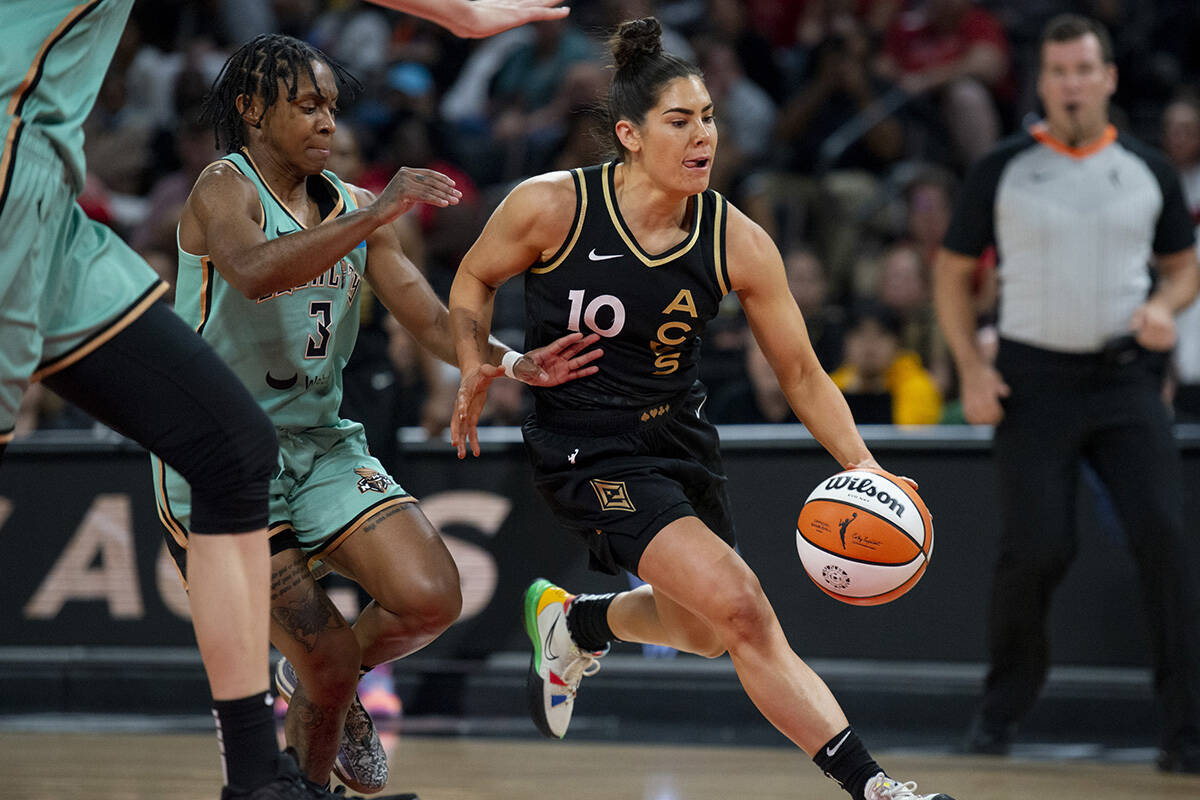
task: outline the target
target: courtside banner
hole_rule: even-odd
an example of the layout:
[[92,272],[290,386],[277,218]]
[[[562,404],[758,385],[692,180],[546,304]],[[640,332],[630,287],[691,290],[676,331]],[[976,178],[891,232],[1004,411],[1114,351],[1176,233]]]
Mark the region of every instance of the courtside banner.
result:
[[[754,567],[795,650],[808,658],[873,658],[977,662],[986,660],[986,612],[999,523],[989,439],[974,428],[931,428],[921,432],[863,426],[875,457],[890,471],[917,479],[938,533],[936,552],[921,583],[895,602],[869,608],[845,606],[821,594],[806,576],[795,551],[795,520],[808,490],[839,467],[799,426],[722,428],[723,450],[741,554]],[[0,542],[7,567],[0,589],[0,646],[193,646],[185,593],[172,560],[166,555],[145,452],[121,440],[34,438],[10,444],[0,474]],[[548,577],[572,591],[617,591],[629,587],[628,579],[587,572],[584,547],[552,519],[532,485],[524,451],[515,429],[493,429],[481,457],[459,461],[447,443],[406,443],[393,476],[419,499],[425,514],[442,532],[461,572],[464,603],[462,618],[424,653],[469,659],[526,646],[518,615],[523,589],[534,577]],[[1079,556],[1056,596],[1052,618],[1055,663],[1144,666],[1148,653],[1133,567],[1122,530],[1105,498],[1086,478],[1080,485]],[[1182,437],[1186,485],[1200,485],[1200,437]],[[1189,519],[1200,515],[1200,492],[1188,498]]]

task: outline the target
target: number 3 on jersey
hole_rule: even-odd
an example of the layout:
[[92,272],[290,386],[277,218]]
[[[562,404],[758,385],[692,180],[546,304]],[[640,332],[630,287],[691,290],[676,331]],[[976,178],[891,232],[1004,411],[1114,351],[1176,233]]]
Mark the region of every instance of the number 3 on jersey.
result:
[[326,357],[331,333],[330,326],[332,322],[332,302],[327,300],[311,301],[309,309],[309,316],[316,318],[317,335],[320,339],[316,339],[310,334],[308,338],[305,353],[305,359],[318,359]]
[[[596,297],[584,305],[585,290],[570,290],[568,294],[570,306],[567,329],[574,332],[581,332],[580,319],[590,330],[603,337],[613,337],[618,335],[624,327],[626,316],[625,308],[619,298],[607,294]],[[607,319],[611,314],[611,320],[607,326],[597,322],[599,317]]]

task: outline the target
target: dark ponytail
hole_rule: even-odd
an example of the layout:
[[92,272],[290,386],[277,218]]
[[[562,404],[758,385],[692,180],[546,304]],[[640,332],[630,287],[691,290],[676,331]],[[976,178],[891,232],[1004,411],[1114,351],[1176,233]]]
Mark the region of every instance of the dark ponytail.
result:
[[625,150],[615,133],[615,124],[623,119],[638,125],[644,124],[646,112],[655,106],[663,87],[673,79],[695,75],[702,78],[702,72],[689,62],[663,51],[661,38],[662,30],[657,18],[648,17],[622,23],[608,43],[616,70],[611,81],[607,106],[609,127],[618,161]]

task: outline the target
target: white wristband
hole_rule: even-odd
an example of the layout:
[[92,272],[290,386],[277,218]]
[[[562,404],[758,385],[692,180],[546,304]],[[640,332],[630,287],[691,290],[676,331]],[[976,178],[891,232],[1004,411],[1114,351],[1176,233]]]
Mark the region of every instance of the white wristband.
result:
[[510,350],[503,355],[501,364],[505,375],[516,380],[520,380],[514,373],[515,364],[525,355],[521,352]]

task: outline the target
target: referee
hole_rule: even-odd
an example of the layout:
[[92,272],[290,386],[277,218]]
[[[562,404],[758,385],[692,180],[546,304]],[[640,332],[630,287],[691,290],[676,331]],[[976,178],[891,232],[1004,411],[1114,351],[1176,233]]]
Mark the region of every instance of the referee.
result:
[[[1118,132],[1108,120],[1108,102],[1117,84],[1108,32],[1091,19],[1066,14],[1050,20],[1041,37],[1038,88],[1046,120],[1003,142],[971,168],[935,266],[935,306],[959,372],[964,411],[969,423],[996,425],[994,441],[1003,523],[989,616],[990,666],[983,699],[966,740],[970,752],[1006,753],[1018,723],[1035,702],[1050,662],[1046,623],[1051,596],[1074,555],[1076,490],[1082,461],[1087,458],[1111,493],[1139,570],[1153,646],[1155,686],[1166,720],[1158,766],[1167,771],[1200,772],[1200,594],[1185,539],[1180,461],[1160,389],[1166,354],[1175,342],[1174,315],[1191,302],[1200,286],[1193,231],[1177,176],[1160,154]],[[970,282],[979,256],[993,243],[998,249],[1000,351],[994,366],[976,348]]]

